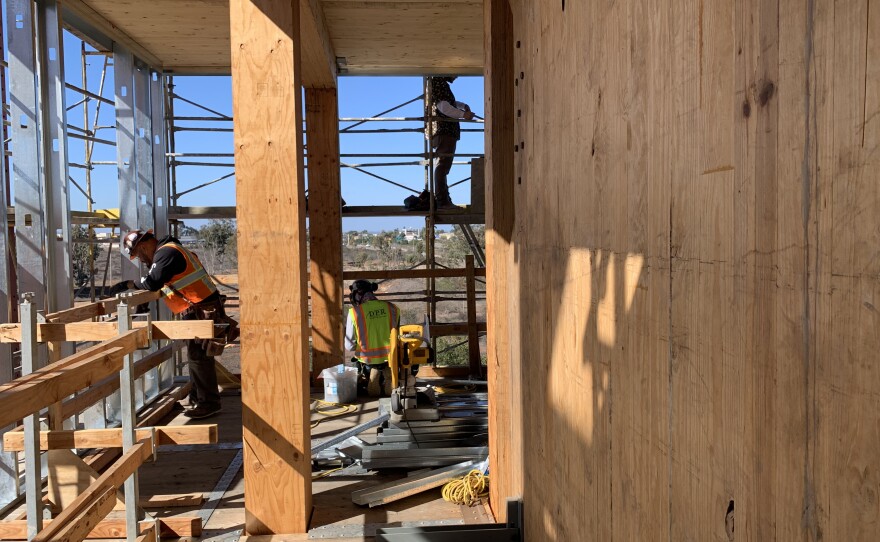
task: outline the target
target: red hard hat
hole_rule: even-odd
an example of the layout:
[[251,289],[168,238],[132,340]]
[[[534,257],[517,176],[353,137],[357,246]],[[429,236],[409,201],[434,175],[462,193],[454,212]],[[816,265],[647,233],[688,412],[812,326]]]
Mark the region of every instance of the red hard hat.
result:
[[138,243],[153,236],[153,230],[150,229],[145,232],[140,230],[131,230],[124,236],[122,244],[122,252],[132,260],[135,258],[134,250]]

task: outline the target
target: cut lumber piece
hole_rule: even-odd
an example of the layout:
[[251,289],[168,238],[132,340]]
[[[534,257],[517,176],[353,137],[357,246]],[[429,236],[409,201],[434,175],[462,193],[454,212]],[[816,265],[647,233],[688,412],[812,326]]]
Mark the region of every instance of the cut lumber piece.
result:
[[[119,388],[120,379],[115,375],[111,375],[92,385],[85,392],[78,394],[74,397],[63,402],[62,407],[62,417],[66,419],[81,412],[98,401],[108,396]],[[138,378],[172,357],[175,347],[168,345],[136,361],[134,365],[134,379]]]
[[[94,500],[78,515],[67,523],[56,535],[51,538],[54,542],[79,542],[85,539],[92,530],[113,508],[116,501],[116,487],[107,487],[102,491],[98,497]],[[39,540],[39,533],[37,537]]]
[[145,527],[141,528],[141,534],[137,537],[136,542],[157,542],[156,533],[156,528],[155,524]]
[[[164,396],[151,405],[140,414],[141,421],[138,424],[138,428],[153,426],[164,418],[172,409],[177,402],[188,395],[192,386],[191,381],[171,390]],[[99,471],[103,469],[120,454],[120,449],[116,448],[106,448],[97,453],[84,458],[87,464]]]
[[[455,277],[465,277],[467,274],[467,270],[462,268],[439,268],[435,269],[384,270],[350,271],[343,272],[343,280],[354,280],[365,279],[369,280],[386,279],[432,278]],[[474,276],[486,277],[486,268],[474,268]]]
[[[103,448],[122,447],[122,429],[118,428],[105,429],[40,431],[40,450],[47,450],[75,449],[83,448]],[[166,426],[151,428],[140,428],[136,430],[136,440],[149,439],[155,429],[156,445],[175,445],[208,444],[216,443],[218,438],[217,424],[208,424],[204,425]],[[3,448],[4,452],[19,451],[24,451],[24,434],[20,432],[9,432],[3,435]]]
[[[51,450],[46,454],[47,466],[48,489],[47,498],[57,508],[58,512],[69,506],[92,484],[101,476],[98,472],[82,460],[79,456],[68,450]],[[117,498],[116,510],[124,509],[124,502]]]
[[353,503],[373,507],[388,503],[438,487],[455,478],[466,474],[481,462],[477,460],[470,460],[446,467],[430,470],[422,474],[352,492],[351,498]]
[[[123,356],[146,343],[146,329],[136,329],[119,336],[117,345],[125,342],[124,346],[107,347],[103,344],[89,349],[98,348],[97,352],[85,357],[79,353],[17,379],[0,387],[0,427],[11,425],[25,416],[38,411],[120,370]],[[70,358],[76,358],[77,362],[69,363]]]
[[131,448],[115,463],[66,508],[59,515],[34,538],[34,542],[47,542],[57,540],[59,535],[72,522],[81,521],[83,513],[88,509],[109,490],[116,491],[132,473],[152,455],[153,449],[149,440],[141,440]]
[[[37,342],[63,342],[107,341],[119,337],[118,322],[73,322],[71,323],[40,323],[37,327]],[[179,321],[151,321],[152,340],[181,340],[199,338],[210,338],[215,336],[215,324],[210,320],[183,320]],[[21,324],[15,323],[0,324],[0,343],[16,343],[21,341]],[[142,321],[135,321],[132,325],[134,329],[146,328],[148,322]]]
[[[160,531],[161,538],[199,537],[202,533],[202,522],[199,516],[188,517],[169,517],[159,519]],[[98,523],[85,538],[89,539],[103,539],[124,538],[126,534],[126,525],[124,519],[106,519]],[[0,521],[0,540],[26,540],[27,524],[25,520],[14,520],[12,521]],[[153,520],[140,522],[140,529],[145,529],[154,525]],[[54,521],[50,520],[45,525],[50,526]]]
[[[46,315],[47,322],[60,323],[76,322],[89,319],[95,317],[114,313],[118,307],[119,299],[115,298],[98,301],[94,303],[60,311]],[[161,293],[145,291],[139,292],[126,299],[129,305],[138,305],[159,299]]]
[[191,493],[187,494],[161,495],[156,495],[146,498],[142,498],[139,502],[141,507],[146,508],[165,508],[182,507],[199,506],[204,503],[206,497],[201,493]]

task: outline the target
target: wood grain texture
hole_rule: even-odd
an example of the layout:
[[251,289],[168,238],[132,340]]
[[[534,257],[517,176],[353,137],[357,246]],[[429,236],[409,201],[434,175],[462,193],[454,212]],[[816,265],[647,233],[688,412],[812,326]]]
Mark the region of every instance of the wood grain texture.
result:
[[520,389],[516,389],[513,375],[519,372],[511,346],[511,331],[509,323],[511,275],[515,269],[513,258],[514,198],[514,166],[513,157],[515,116],[513,87],[514,73],[513,17],[507,0],[485,0],[483,13],[484,29],[485,146],[486,152],[485,182],[486,220],[486,276],[487,329],[492,330],[487,335],[487,379],[490,409],[489,413],[490,465],[492,480],[490,487],[490,504],[497,521],[506,521],[506,499],[522,495],[522,418]]
[[[89,448],[122,447],[122,429],[109,429],[69,430],[40,431],[40,450],[83,448]],[[175,445],[208,444],[217,443],[217,424],[208,424],[204,425],[170,426],[136,429],[136,440],[151,439],[155,430],[156,445]],[[24,435],[20,432],[8,432],[3,435],[3,451],[24,451]]]
[[[878,437],[877,305],[880,243],[878,174],[880,10],[866,1],[838,3],[748,0],[740,3],[666,2],[656,9],[633,2],[567,4],[512,1],[516,105],[514,258],[512,267],[530,282],[507,288],[510,329],[520,329],[510,357],[523,359],[524,490],[527,539],[726,540],[869,540],[876,538]],[[492,475],[503,486],[516,468]]]
[[230,5],[234,128],[239,242],[239,279],[241,310],[241,348],[246,530],[249,534],[293,533],[306,531],[311,508],[311,473],[309,456],[305,454],[311,440],[308,419],[308,332],[305,215],[300,77],[299,6],[297,2],[231,0]]
[[[74,322],[72,323],[42,323],[37,326],[37,342],[65,341],[70,342],[107,341],[113,339],[119,335],[117,322]],[[182,321],[151,321],[151,332],[153,340],[181,340],[197,338],[209,338],[214,336],[214,324],[211,320],[193,321]],[[0,324],[0,342],[20,342],[21,334],[21,324]],[[143,321],[137,321],[131,325],[134,329],[147,327],[147,323]]]
[[[201,517],[180,517],[159,518],[160,533],[163,538],[177,538],[195,536],[200,536],[202,532]],[[86,539],[105,539],[124,538],[126,531],[125,519],[105,519],[97,524],[87,536]],[[25,520],[14,520],[12,521],[0,521],[0,537],[4,540],[25,540],[27,525]],[[154,525],[154,521],[145,521],[141,523],[141,531]],[[51,526],[51,520],[46,524]]]
[[[299,25],[302,48],[302,81],[307,88],[332,88],[336,86],[336,57],[344,58],[346,74],[401,74],[454,73],[479,75],[482,70],[482,13],[480,0],[418,0],[403,2],[369,1],[299,0],[302,15]],[[147,3],[136,0],[70,0],[68,9],[157,68],[181,74],[222,74],[230,71],[230,19],[227,2],[198,0],[153,0]]]
[[308,155],[310,266],[312,361],[312,375],[314,379],[324,369],[341,363],[343,359],[343,278],[340,167],[339,163],[338,102],[336,90],[307,88],[305,92],[306,120],[306,139]]

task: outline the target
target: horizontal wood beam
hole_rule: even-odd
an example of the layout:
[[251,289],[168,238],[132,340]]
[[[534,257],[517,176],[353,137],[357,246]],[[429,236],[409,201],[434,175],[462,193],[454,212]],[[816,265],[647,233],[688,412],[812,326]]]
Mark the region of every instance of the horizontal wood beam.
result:
[[139,502],[140,506],[144,508],[162,508],[185,507],[199,506],[204,503],[205,497],[203,493],[189,493],[187,494],[154,495],[147,498],[141,498]]
[[[170,206],[169,211],[169,218],[173,220],[202,219],[236,219],[236,207],[226,206]],[[349,205],[341,208],[341,215],[346,218],[365,217],[386,217],[390,216],[409,217],[423,217],[428,215],[428,211],[408,211],[401,206],[353,206]],[[435,210],[435,224],[482,224],[486,221],[483,214],[472,211],[470,206],[462,206],[455,209],[441,209]]]
[[74,520],[83,521],[82,515],[92,504],[109,490],[115,491],[145,462],[152,456],[153,448],[150,440],[141,440],[132,447],[68,506],[47,526],[32,540],[36,542],[47,542],[59,539],[60,533]]
[[145,47],[82,0],[64,0],[62,16],[66,26],[72,26],[91,41],[94,40],[100,43],[105,47],[112,47],[112,43],[108,44],[107,41],[116,42],[123,45],[140,59],[154,68],[161,70],[164,66],[159,58]]
[[[343,280],[357,280],[361,279],[374,280],[424,278],[459,277],[463,278],[467,275],[467,270],[463,268],[452,268],[450,269],[421,269],[399,270],[379,270],[357,271],[345,271],[343,274]],[[474,276],[486,277],[486,272],[485,268],[478,268],[474,270]]]
[[[115,313],[119,302],[119,298],[111,298],[49,314],[46,317],[47,322],[56,323],[66,323],[87,320],[94,317]],[[126,298],[126,302],[131,306],[147,303],[160,298],[160,292],[142,291],[134,294]]]
[[[112,341],[118,344],[109,348],[103,343],[58,361],[28,375],[23,376],[0,387],[0,427],[11,425],[26,416],[61,401],[68,396],[120,370],[123,356],[148,343],[146,329],[134,329]],[[75,362],[70,362],[71,358],[76,358]]]
[[[434,324],[430,326],[430,335],[433,337],[462,335],[468,335],[470,328],[467,323],[450,323],[448,324]],[[487,329],[487,324],[484,322],[477,322],[475,326],[477,332],[485,332]]]
[[[64,342],[107,341],[119,336],[118,322],[71,322],[69,323],[42,323],[37,326],[37,342]],[[183,320],[179,321],[151,321],[152,340],[175,340],[211,338],[215,336],[215,326],[212,320]],[[0,324],[0,343],[12,343],[21,342],[21,324],[13,323],[9,324]],[[147,321],[136,321],[132,323],[133,329],[147,328]]]
[[[159,519],[161,538],[199,537],[202,533],[202,523],[200,517],[169,517]],[[126,525],[124,519],[105,519],[97,524],[85,538],[90,539],[107,539],[124,538],[126,534]],[[0,540],[26,540],[27,520],[14,520],[12,521],[0,521]],[[155,524],[152,520],[140,522],[140,526],[142,530]],[[47,527],[52,524],[52,520],[46,522]]]
[[[173,388],[158,400],[150,405],[146,410],[140,413],[140,420],[137,425],[138,428],[149,427],[155,425],[165,418],[177,402],[188,396],[192,388],[191,381]],[[104,448],[84,458],[85,462],[93,469],[100,472],[116,458],[120,455],[120,448]]]
[[[69,430],[40,431],[40,450],[64,449],[105,448],[122,447],[122,428],[105,429]],[[136,430],[136,440],[150,439],[155,429],[155,445],[178,445],[209,444],[216,443],[218,438],[217,424],[202,425],[166,426],[151,428],[140,428]],[[24,432],[8,432],[3,435],[3,452],[24,451]]]
[[[91,385],[89,389],[62,403],[62,419],[66,419],[84,410],[112,393],[119,388],[120,380],[116,375],[111,375],[100,381]],[[134,365],[134,379],[139,378],[163,362],[171,358],[175,349],[170,344],[136,361]]]

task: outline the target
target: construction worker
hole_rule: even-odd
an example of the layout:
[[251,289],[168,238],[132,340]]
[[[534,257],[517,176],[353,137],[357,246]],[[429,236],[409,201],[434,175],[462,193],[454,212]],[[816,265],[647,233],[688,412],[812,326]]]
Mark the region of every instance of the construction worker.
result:
[[[132,260],[137,258],[149,267],[148,274],[140,279],[119,282],[110,288],[109,293],[114,295],[130,289],[161,291],[165,302],[173,313],[181,315],[183,320],[212,320],[216,323],[226,324],[225,341],[232,342],[238,335],[237,322],[226,315],[223,305],[224,298],[219,292],[196,255],[182,246],[176,238],[169,236],[157,240],[152,231],[132,230],[125,235],[122,242],[122,252]],[[225,340],[209,339],[191,339],[187,341],[188,366],[193,386],[190,396],[190,409],[183,414],[189,418],[200,419],[215,415],[222,410],[215,366],[215,356],[222,353]]]
[[475,116],[467,104],[457,101],[450,87],[450,83],[455,82],[456,76],[447,77],[431,77],[430,82],[431,98],[429,114],[437,120],[432,120],[429,131],[427,135],[432,147],[438,155],[435,159],[434,183],[436,192],[436,204],[438,209],[452,209],[456,208],[451,199],[448,186],[447,177],[453,163],[454,156],[461,132],[460,123],[455,121],[441,119],[445,118],[465,120],[472,120]]
[[392,383],[388,359],[391,341],[391,329],[399,327],[399,308],[392,303],[377,299],[375,295],[378,285],[365,280],[357,280],[349,286],[352,306],[347,315],[345,337],[345,349],[348,354],[356,357],[368,379],[367,392],[370,397],[380,397],[384,381],[384,393],[390,396]]

